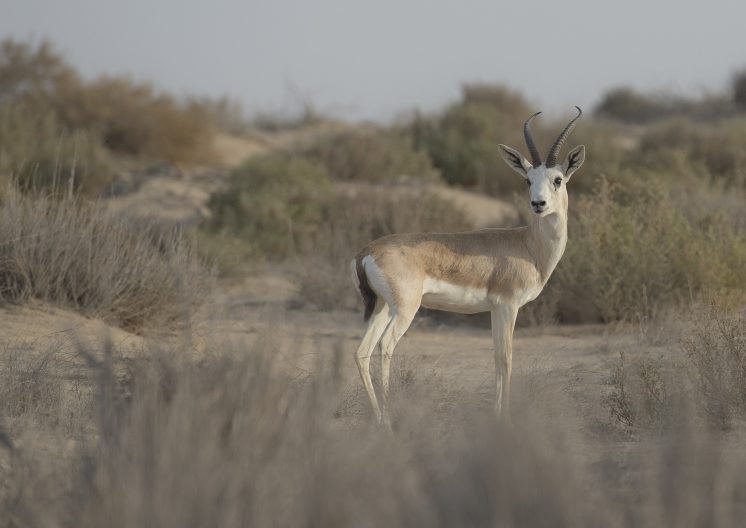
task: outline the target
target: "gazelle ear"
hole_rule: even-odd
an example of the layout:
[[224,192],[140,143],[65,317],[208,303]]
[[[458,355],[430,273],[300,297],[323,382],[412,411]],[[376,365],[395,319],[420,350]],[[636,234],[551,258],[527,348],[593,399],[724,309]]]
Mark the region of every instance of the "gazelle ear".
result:
[[580,145],[571,150],[562,166],[563,172],[566,179],[569,179],[574,172],[580,168],[585,159],[585,149],[584,145]]
[[533,165],[527,161],[525,157],[516,150],[503,144],[498,145],[501,156],[508,165],[514,170],[526,178],[529,169],[533,168]]

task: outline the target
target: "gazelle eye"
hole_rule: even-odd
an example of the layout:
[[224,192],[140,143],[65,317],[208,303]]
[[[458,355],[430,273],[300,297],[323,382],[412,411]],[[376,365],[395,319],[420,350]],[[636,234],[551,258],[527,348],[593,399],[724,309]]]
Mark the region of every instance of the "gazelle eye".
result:
[[558,177],[554,180],[555,187],[556,186],[560,186],[562,182],[562,178]]

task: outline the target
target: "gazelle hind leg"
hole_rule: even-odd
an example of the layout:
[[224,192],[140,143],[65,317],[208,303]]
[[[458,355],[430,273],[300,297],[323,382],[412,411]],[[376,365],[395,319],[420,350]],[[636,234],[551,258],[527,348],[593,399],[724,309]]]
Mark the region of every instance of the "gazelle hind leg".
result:
[[381,374],[382,396],[382,412],[381,423],[385,426],[390,429],[391,425],[388,410],[388,396],[389,390],[390,368],[391,361],[395,347],[399,341],[411,324],[416,314],[418,307],[410,308],[399,307],[399,309],[395,314],[386,328],[380,341],[381,349]]
[[391,317],[385,303],[379,298],[376,305],[374,312],[369,321],[363,338],[355,354],[355,360],[364,386],[377,420],[379,423],[381,420],[381,411],[379,407],[373,386],[370,373],[370,362],[371,356],[392,318]]

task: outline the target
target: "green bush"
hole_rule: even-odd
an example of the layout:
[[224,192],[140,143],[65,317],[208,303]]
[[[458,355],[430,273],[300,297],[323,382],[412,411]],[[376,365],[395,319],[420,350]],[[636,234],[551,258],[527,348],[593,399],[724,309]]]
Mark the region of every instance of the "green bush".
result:
[[95,135],[83,130],[67,132],[52,112],[48,112],[24,104],[15,106],[0,106],[0,185],[7,186],[11,180],[15,180],[25,189],[57,188],[67,190],[81,191],[88,196],[98,196],[112,183],[114,174],[111,157]]
[[227,188],[213,195],[208,204],[212,214],[206,229],[214,233],[231,233],[250,247],[252,252],[259,257],[264,256],[275,259],[306,252],[313,246],[313,240],[325,219],[327,209],[333,198],[333,191],[328,173],[322,165],[284,153],[275,153],[267,156],[252,158],[233,171]]
[[644,95],[629,87],[619,87],[607,91],[603,96],[601,101],[595,109],[595,113],[599,116],[613,119],[629,123],[645,123],[672,114],[673,105],[662,99]]
[[356,181],[375,182],[390,181],[407,177],[413,179],[434,181],[438,179],[438,175],[425,151],[414,148],[411,139],[403,133],[395,130],[366,130],[362,129],[341,132],[323,138],[302,151],[303,156],[325,166],[330,176],[336,181]]
[[[505,143],[519,148],[523,145],[522,124],[531,112],[531,108],[519,94],[501,86],[464,86],[461,102],[451,105],[441,116],[431,117],[416,115],[408,126],[416,147],[427,151],[434,165],[441,173],[443,179],[449,184],[474,188],[492,194],[508,194],[524,185],[520,178],[501,161],[497,149],[498,143]],[[536,136],[538,142],[546,138],[537,121]]]
[[[533,109],[520,94],[502,86],[480,85],[468,85],[463,88],[462,100],[450,106],[439,117],[416,115],[407,126],[416,146],[426,150],[445,181],[449,184],[471,188],[493,195],[510,196],[513,192],[526,190],[524,181],[501,160],[497,148],[498,143],[507,144],[527,153],[523,133],[523,123],[533,113]],[[578,127],[571,138],[572,144],[584,143],[594,155],[590,156],[583,172],[573,185],[575,191],[589,191],[598,175],[612,173],[622,165],[625,152],[616,137],[617,131],[609,125],[585,122]],[[565,120],[557,122],[540,119],[532,122],[532,131],[540,152],[544,156],[557,135],[566,124]]]

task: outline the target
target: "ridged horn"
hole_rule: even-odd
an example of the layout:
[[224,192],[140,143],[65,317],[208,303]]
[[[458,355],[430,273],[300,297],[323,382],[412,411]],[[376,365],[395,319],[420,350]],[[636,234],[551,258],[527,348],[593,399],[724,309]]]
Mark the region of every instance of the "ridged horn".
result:
[[558,156],[561,148],[564,142],[574,127],[576,122],[582,115],[582,111],[578,106],[574,107],[578,110],[578,115],[570,121],[563,131],[559,135],[550,149],[549,153],[547,156],[545,166],[549,168],[556,165]]
[[542,112],[536,112],[527,119],[524,124],[524,138],[532,159],[532,165],[535,167],[539,167],[542,163],[541,157],[534,141],[531,134],[530,128],[530,124],[533,119]]

